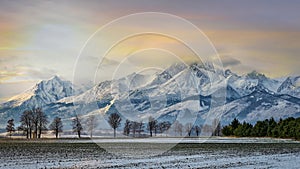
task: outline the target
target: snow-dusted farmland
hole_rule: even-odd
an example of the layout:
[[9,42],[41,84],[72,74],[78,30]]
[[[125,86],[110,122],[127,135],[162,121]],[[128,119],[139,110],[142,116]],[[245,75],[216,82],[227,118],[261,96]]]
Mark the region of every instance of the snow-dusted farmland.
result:
[[[289,140],[257,139],[244,139],[216,138],[204,143],[196,143],[195,139],[184,139],[181,144],[174,144],[176,138],[170,138],[166,139],[162,138],[153,139],[153,143],[142,141],[144,139],[126,140],[120,139],[95,139],[96,144],[90,140],[78,140],[70,139],[55,141],[57,140],[46,140],[26,142],[22,140],[10,141],[0,140],[0,168],[101,168],[236,168],[300,168],[300,143]],[[158,155],[149,157],[149,153],[162,150],[169,146],[173,148]],[[116,152],[127,152],[130,150],[131,154],[121,156],[114,154]],[[101,147],[110,147],[110,150],[115,152],[109,153]],[[135,152],[139,156],[134,156]]]

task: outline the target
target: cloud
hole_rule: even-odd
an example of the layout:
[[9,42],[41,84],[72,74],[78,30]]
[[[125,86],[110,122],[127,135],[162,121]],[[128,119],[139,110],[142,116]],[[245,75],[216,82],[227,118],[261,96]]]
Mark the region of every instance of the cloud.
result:
[[221,55],[221,60],[223,64],[224,67],[230,67],[235,66],[241,64],[241,61],[234,58],[228,55]]
[[26,70],[26,74],[30,77],[34,79],[46,79],[51,77],[57,74],[57,71],[53,69],[49,68],[43,68],[39,69],[35,68],[31,68]]
[[[224,66],[240,73],[248,71],[257,70],[273,76],[300,74],[299,66],[300,62],[299,58],[300,40],[299,3],[294,2],[288,3],[277,1],[271,6],[266,2],[249,2],[238,3],[234,1],[221,4],[213,2],[192,2],[184,3],[180,1],[167,1],[163,2],[143,1],[132,3],[107,2],[93,1],[86,3],[77,0],[72,3],[64,2],[59,4],[49,1],[36,2],[32,1],[1,1],[0,12],[0,54],[0,91],[17,90],[8,87],[8,83],[18,83],[22,89],[22,81],[47,79],[55,74],[61,75],[70,80],[73,78],[73,64],[81,48],[90,35],[100,27],[118,17],[137,12],[150,11],[159,11],[177,15],[190,21],[204,31],[222,55],[220,56]],[[159,48],[168,50],[179,56],[184,60],[193,59],[192,54],[180,44],[167,38],[154,36],[148,37],[143,36],[130,39],[121,45],[102,61],[101,66],[106,72],[99,72],[99,76],[103,77],[110,74],[123,58],[135,51],[147,48]],[[122,73],[131,70],[133,64],[144,67],[153,64],[161,64],[164,55],[145,53],[139,53],[140,58],[132,57],[126,60],[132,64],[123,65]],[[85,77],[89,80],[94,78],[95,71],[100,61],[98,57],[89,57],[80,59],[79,68],[75,67],[76,75]],[[136,26],[132,27],[130,23],[107,35],[113,39],[119,31],[130,29],[140,29]],[[173,29],[172,24],[167,22],[159,26]],[[100,49],[104,48],[104,44],[99,43],[95,48]],[[179,34],[185,31],[177,29]],[[0,97],[7,97],[3,93]],[[195,36],[190,33],[191,38]]]
[[5,81],[9,80],[14,77],[20,76],[17,72],[11,71],[0,71],[0,83],[5,83]]
[[107,66],[116,65],[120,63],[120,62],[113,59],[112,59],[105,57],[104,57],[101,62],[101,66],[102,65],[106,66],[105,65]]
[[34,67],[29,65],[13,65],[15,66],[5,67],[0,71],[0,84],[9,83],[13,83],[31,80],[36,80],[47,79],[57,74],[57,71],[53,69],[45,67],[41,68]]

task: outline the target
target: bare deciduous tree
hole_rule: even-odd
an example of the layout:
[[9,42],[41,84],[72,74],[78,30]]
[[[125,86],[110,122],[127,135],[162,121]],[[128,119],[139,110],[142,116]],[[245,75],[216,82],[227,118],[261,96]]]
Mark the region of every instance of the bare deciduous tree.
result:
[[177,133],[179,133],[181,137],[182,135],[183,129],[183,125],[178,121],[176,120],[173,125],[175,127],[173,128],[176,136]]
[[197,125],[193,128],[195,128],[196,135],[199,136],[199,135],[201,128]]
[[165,121],[160,123],[159,122],[158,127],[159,131],[162,135],[165,131],[166,133],[165,132],[166,136],[168,133],[167,133],[169,129],[171,126],[172,125],[168,122]]
[[11,119],[6,122],[8,123],[6,129],[6,130],[11,138],[13,132],[15,131],[14,124],[14,119]]
[[81,132],[83,129],[81,124],[81,120],[79,119],[78,115],[76,115],[72,122],[73,124],[72,123],[73,131],[74,132],[76,132],[78,136],[78,138],[81,138]]
[[178,131],[178,127],[177,127],[179,123],[180,122],[176,120],[173,124],[172,126],[175,136],[177,135]]
[[136,131],[139,135],[139,137],[142,130],[143,124],[142,122],[135,122],[135,121],[131,123],[131,127],[133,135],[133,137],[136,137]]
[[112,113],[109,117],[109,121],[108,121],[110,125],[114,130],[114,137],[116,137],[116,129],[120,126],[121,118],[119,115],[120,114],[114,113]]
[[182,136],[183,130],[183,126],[180,122],[177,127],[178,127],[178,131],[180,135],[181,136]]
[[213,136],[220,136],[221,130],[221,125],[219,120],[218,119],[214,119],[213,124],[214,129],[215,127],[213,134]]
[[42,130],[46,130],[47,128],[46,126],[48,122],[47,117],[44,113],[41,108],[35,108],[31,110],[31,128],[33,131],[33,138],[41,138]]
[[166,136],[169,134],[169,130],[171,127],[171,123],[168,121],[164,123],[165,128]]
[[154,133],[156,137],[159,127],[159,124],[157,122],[156,125],[154,127]]
[[41,108],[34,108],[36,109],[28,110],[24,111],[22,115],[21,116],[21,121],[20,119],[21,124],[22,125],[18,128],[21,129],[26,133],[26,137],[28,138],[32,138],[33,135],[33,138],[41,138],[42,131],[47,129],[46,125],[48,124],[47,116],[44,113]]
[[134,138],[137,130],[138,130],[138,126],[139,126],[138,122],[135,122],[135,121],[131,123],[131,127],[133,135]]
[[138,130],[137,130],[140,138],[141,134],[142,130],[143,132],[143,122],[142,121],[138,123]]
[[213,126],[210,124],[204,124],[202,127],[202,131],[200,132],[204,133],[201,135],[208,136],[212,136],[214,132]]
[[54,132],[57,139],[58,137],[59,132],[60,132],[64,131],[62,130],[63,126],[61,119],[62,118],[57,117],[56,116],[51,124],[50,123],[49,129],[53,131],[53,134]]
[[93,132],[95,127],[96,129],[96,117],[94,115],[90,115],[87,119],[86,123],[87,125],[87,130],[90,134],[90,138],[94,137],[93,136]]
[[32,130],[33,126],[32,117],[32,111],[28,110],[26,110],[26,112],[25,110],[21,116],[21,121],[20,119],[21,124],[22,125],[18,128],[24,131],[26,133],[26,137],[27,139],[32,138]]
[[193,127],[192,123],[189,123],[185,124],[185,130],[188,134],[188,136],[191,136],[192,131],[192,127]]
[[124,135],[129,136],[131,127],[131,123],[130,120],[127,119],[124,125]]
[[48,119],[44,112],[43,112],[41,108],[38,108],[34,110],[35,111],[32,111],[36,113],[37,121],[37,137],[40,138],[41,138],[42,132],[43,130],[47,130]]
[[32,123],[33,133],[33,138],[37,138],[38,128],[38,116],[37,112],[38,110],[37,109],[33,109],[32,112],[32,117],[31,115],[32,119]]
[[157,121],[152,117],[150,115],[148,122],[148,128],[150,133],[150,137],[152,137],[153,133],[153,129],[154,131],[157,124]]

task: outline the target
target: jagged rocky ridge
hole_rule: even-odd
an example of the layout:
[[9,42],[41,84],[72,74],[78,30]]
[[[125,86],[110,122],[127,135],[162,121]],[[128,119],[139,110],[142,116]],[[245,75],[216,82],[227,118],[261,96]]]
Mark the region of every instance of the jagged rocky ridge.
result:
[[154,117],[159,121],[168,121],[173,122],[178,119],[183,123],[190,122],[203,123],[212,117],[219,118],[223,124],[229,123],[234,117],[253,123],[259,120],[272,117],[276,119],[293,116],[300,117],[300,77],[288,77],[282,81],[269,78],[264,75],[254,71],[246,75],[240,76],[228,70],[224,72],[197,64],[188,65],[180,64],[174,64],[160,73],[153,76],[143,75],[133,73],[124,78],[101,82],[90,89],[80,94],[73,95],[73,88],[71,83],[63,80],[56,76],[48,80],[42,81],[31,89],[21,94],[14,97],[9,101],[1,105],[0,114],[1,124],[0,128],[4,127],[8,118],[13,118],[17,119],[24,110],[36,107],[42,107],[50,118],[57,116],[67,119],[79,114],[85,117],[91,114],[97,114],[103,121],[100,123],[106,123],[104,119],[110,114],[116,112],[120,114],[123,119],[129,119],[135,121],[146,121],[150,115]]

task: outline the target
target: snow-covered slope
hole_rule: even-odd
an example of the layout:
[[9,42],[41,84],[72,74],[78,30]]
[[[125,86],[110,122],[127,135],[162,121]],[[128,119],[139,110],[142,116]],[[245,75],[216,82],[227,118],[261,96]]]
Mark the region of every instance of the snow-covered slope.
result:
[[78,104],[83,103],[83,104],[88,103],[95,102],[103,100],[112,100],[113,96],[117,97],[116,94],[119,93],[124,93],[128,95],[130,91],[140,88],[144,86],[151,80],[154,78],[150,75],[143,75],[134,73],[120,79],[114,80],[108,80],[100,83],[96,85],[90,89],[78,95],[69,97],[66,97],[59,100],[58,103],[74,103]]
[[296,76],[294,77],[287,77],[285,81],[280,85],[277,91],[278,93],[287,94],[291,95],[292,96],[300,98],[300,76]]
[[9,101],[0,106],[5,107],[13,107],[20,106],[26,104],[29,106],[37,107],[52,103],[62,98],[72,95],[74,91],[73,90],[71,82],[62,80],[57,76],[55,76],[48,80],[44,80],[38,83],[33,87],[26,91],[9,99]]
[[253,92],[256,88],[263,88],[271,93],[275,93],[278,91],[277,90],[281,84],[281,82],[277,80],[273,79],[271,79],[262,74],[255,71],[243,76],[239,76],[231,72],[230,73],[229,75],[227,72],[228,84],[242,96],[248,95]]
[[20,94],[13,97],[7,102],[0,105],[0,124],[3,125],[7,120],[7,118],[18,117],[23,111],[34,108],[39,107],[43,107],[47,105],[55,102],[61,99],[72,95],[74,91],[71,82],[62,80],[57,76],[55,76],[50,79],[41,81],[34,86],[28,90]]
[[288,95],[273,95],[267,92],[259,90],[255,90],[254,92],[246,96],[236,100],[229,103],[224,106],[224,112],[222,116],[222,123],[229,123],[235,117],[243,121],[254,123],[259,120],[263,120],[268,118],[273,117],[277,120],[280,118],[285,118],[293,116],[294,117],[300,117],[300,99],[298,99]]
[[300,116],[299,81],[299,77],[289,77],[285,80],[281,81],[269,78],[264,75],[254,71],[248,74],[240,76],[227,69],[223,74],[221,70],[214,70],[211,66],[207,67],[200,64],[184,65],[186,64],[173,64],[160,73],[152,75],[143,75],[134,73],[122,78],[102,82],[87,90],[79,94],[72,95],[72,86],[70,82],[63,81],[57,77],[39,83],[31,89],[21,94],[14,97],[8,102],[1,105],[0,116],[1,120],[1,125],[7,121],[7,119],[13,117],[17,119],[22,111],[38,106],[42,107],[49,117],[59,116],[66,120],[77,114],[85,116],[89,114],[95,114],[98,110],[100,115],[105,116],[117,112],[125,119],[140,121],[141,120],[146,121],[149,116],[155,117],[158,121],[168,121],[172,123],[176,120],[181,120],[182,123],[186,123],[189,119],[198,123],[204,123],[205,119],[209,117],[221,117],[222,123],[227,123],[235,117],[246,121],[253,122],[274,116],[275,119],[291,116]]

